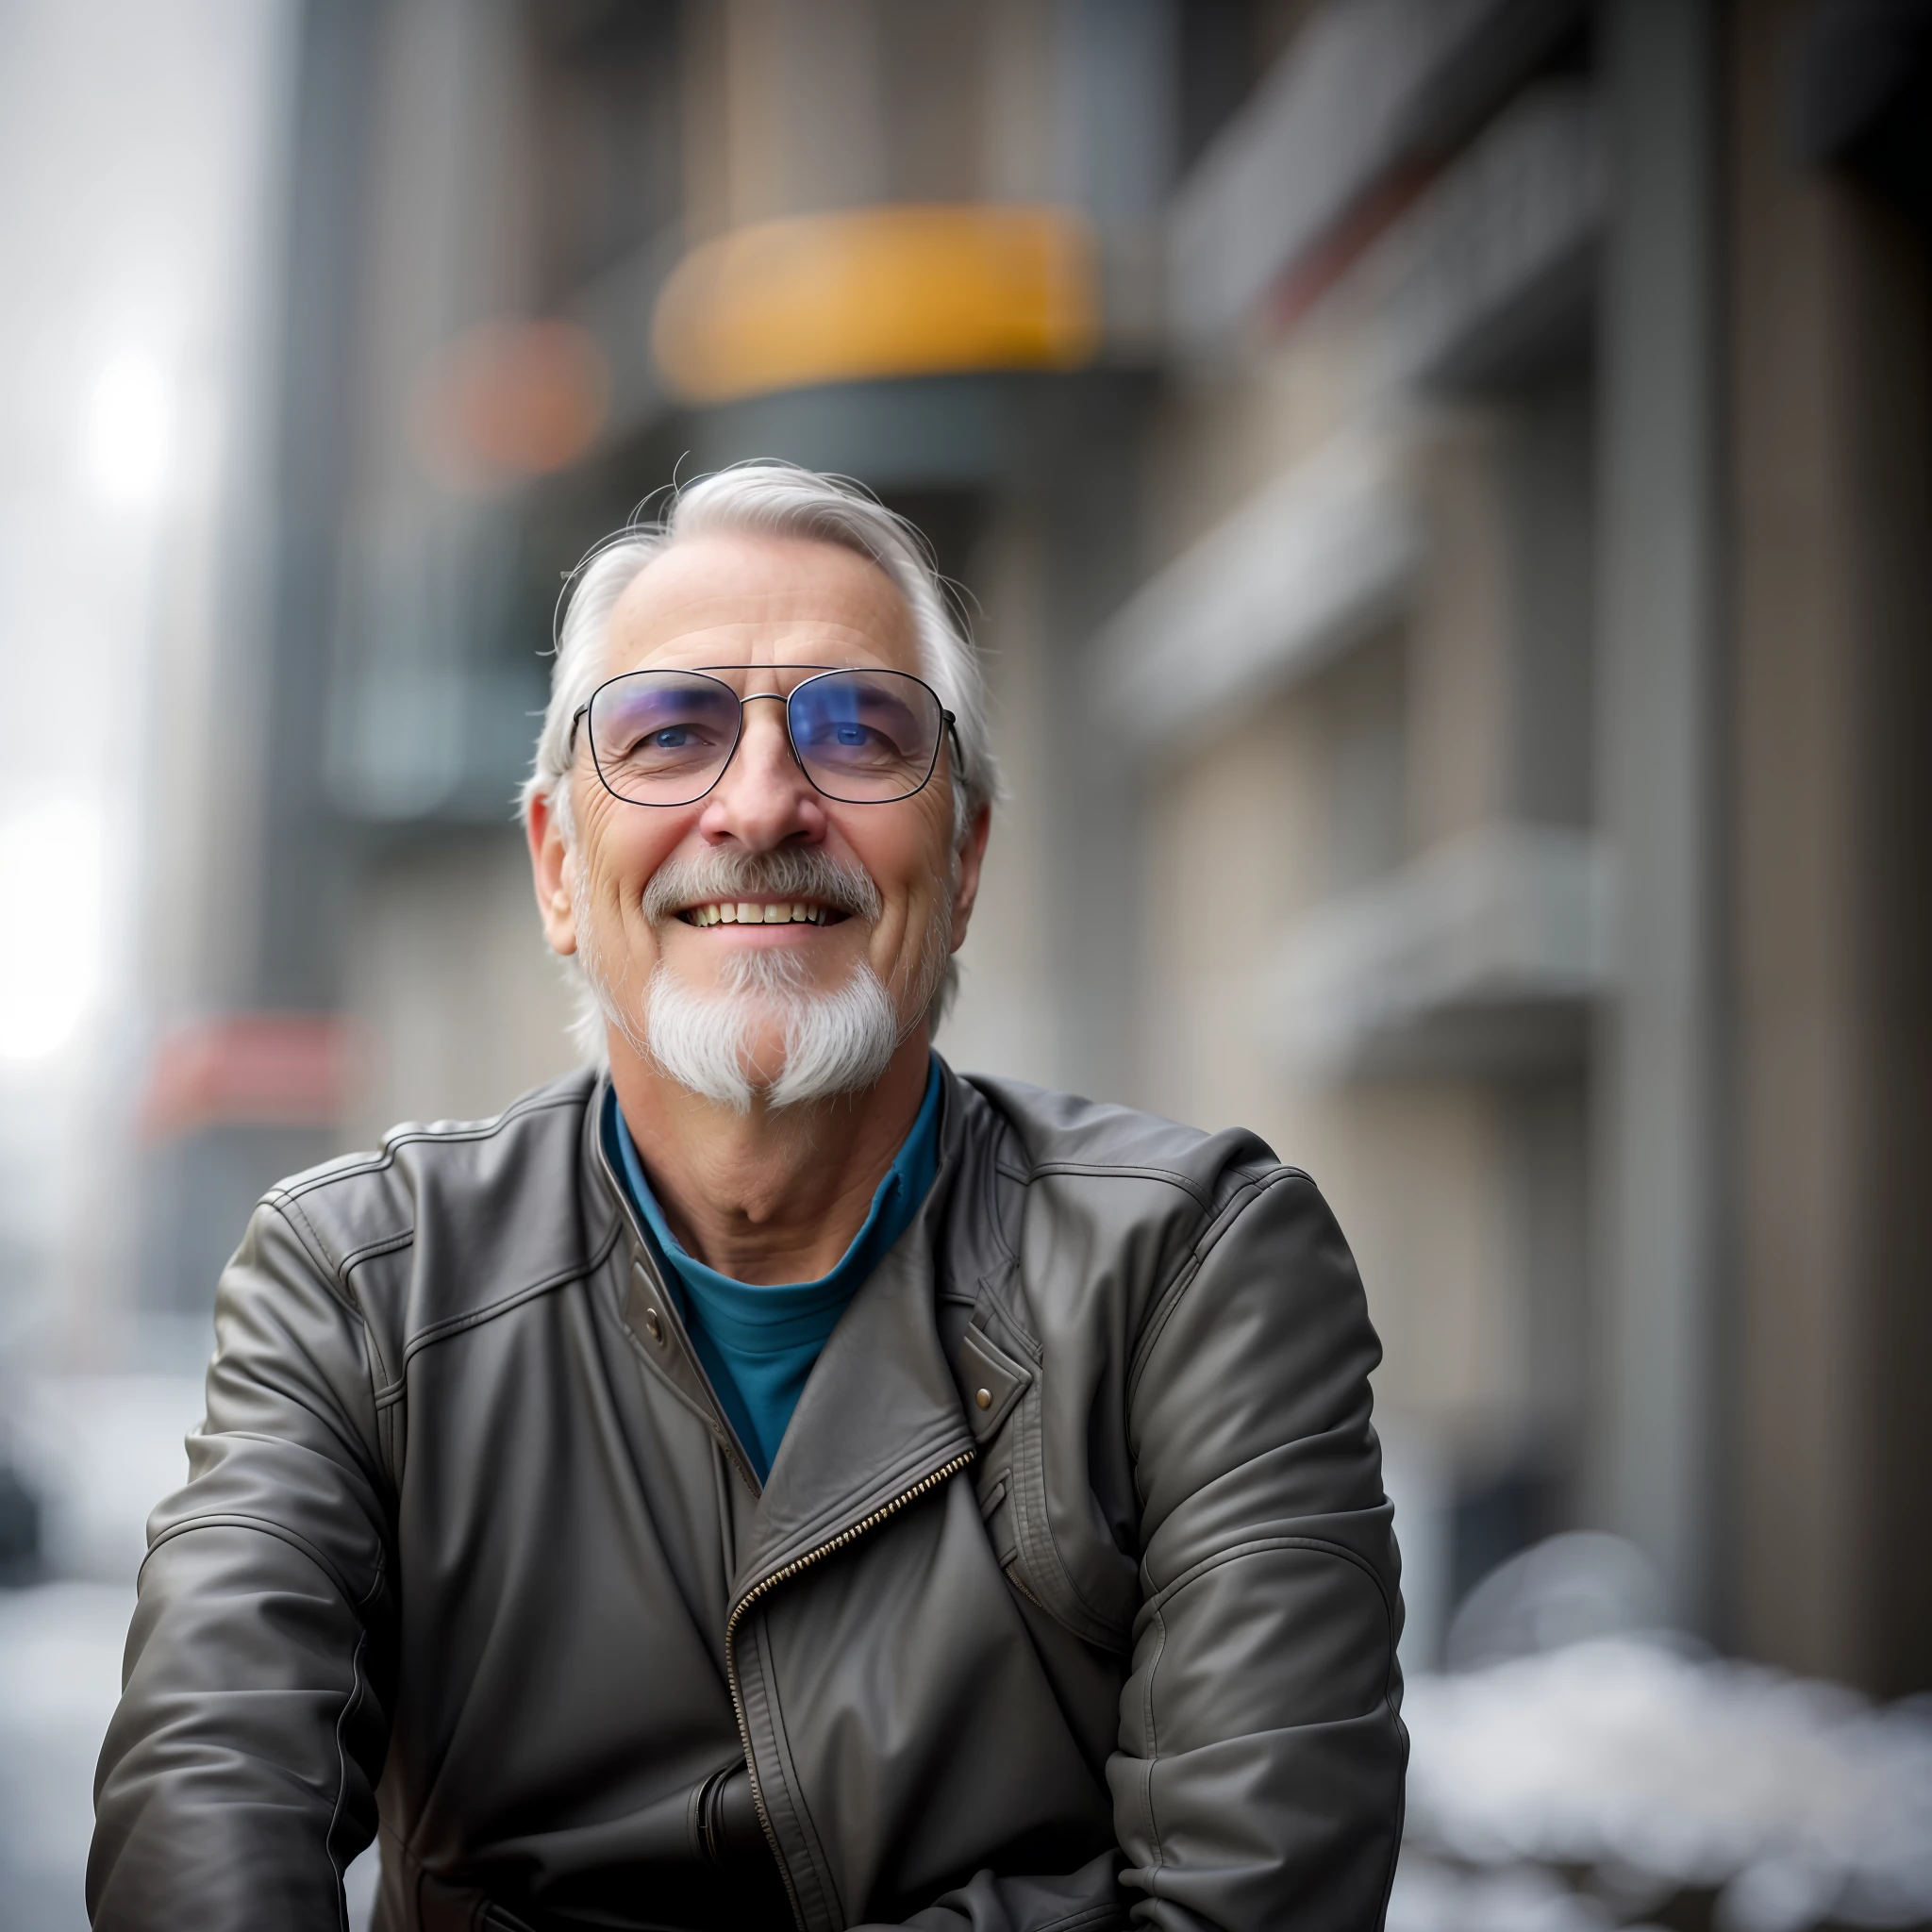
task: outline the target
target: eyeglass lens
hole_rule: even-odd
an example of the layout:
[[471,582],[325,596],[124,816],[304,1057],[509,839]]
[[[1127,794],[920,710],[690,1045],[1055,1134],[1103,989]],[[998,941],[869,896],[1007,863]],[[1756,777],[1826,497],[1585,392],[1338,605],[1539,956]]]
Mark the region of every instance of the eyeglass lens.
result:
[[[784,702],[791,742],[808,778],[820,792],[841,802],[888,802],[908,796],[924,787],[934,769],[945,715],[935,693],[915,676],[888,671],[853,669],[820,673],[802,681]],[[629,802],[663,806],[694,802],[713,787],[728,763],[741,733],[744,701],[732,686],[705,673],[647,670],[612,678],[592,695],[588,717],[589,734],[598,774],[611,793]]]

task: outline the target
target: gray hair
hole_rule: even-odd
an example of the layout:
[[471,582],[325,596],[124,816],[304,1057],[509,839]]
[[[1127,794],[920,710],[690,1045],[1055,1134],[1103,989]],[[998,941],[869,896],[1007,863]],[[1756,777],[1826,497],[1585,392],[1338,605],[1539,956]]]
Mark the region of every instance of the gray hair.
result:
[[986,686],[979,661],[947,598],[929,543],[908,520],[883,506],[851,479],[816,473],[790,463],[754,460],[725,469],[677,491],[661,521],[628,525],[595,547],[574,571],[559,601],[551,694],[521,802],[525,816],[539,798],[553,807],[572,767],[572,721],[607,674],[602,648],[611,611],[647,564],[681,540],[724,534],[788,538],[833,543],[871,559],[894,583],[912,614],[922,672],[954,716],[958,756],[954,774],[956,842],[980,808],[997,802],[1001,787],[990,742]]
[[[570,575],[558,603],[551,693],[519,806],[525,820],[539,800],[556,812],[567,847],[575,841],[568,782],[573,763],[573,722],[607,673],[603,647],[610,616],[625,591],[648,564],[682,540],[724,534],[797,539],[833,543],[869,558],[894,583],[912,615],[921,671],[954,716],[958,756],[953,767],[954,842],[959,848],[976,813],[1000,800],[1000,778],[989,738],[987,688],[978,658],[946,594],[930,545],[917,527],[851,480],[782,462],[758,460],[732,466],[677,490],[659,521],[635,521],[595,546]],[[572,1031],[588,1059],[602,1058],[605,1013],[592,986],[579,978],[580,1012]],[[930,1014],[935,1027],[957,989],[957,961],[947,961]]]

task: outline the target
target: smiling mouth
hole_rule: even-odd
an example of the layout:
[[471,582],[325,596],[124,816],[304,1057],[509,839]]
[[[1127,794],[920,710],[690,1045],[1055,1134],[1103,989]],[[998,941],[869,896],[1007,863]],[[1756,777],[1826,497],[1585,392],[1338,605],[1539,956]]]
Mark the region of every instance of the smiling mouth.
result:
[[803,924],[824,926],[842,922],[847,915],[820,903],[799,900],[730,900],[699,903],[680,909],[676,916],[687,924],[698,927],[724,924],[765,925]]

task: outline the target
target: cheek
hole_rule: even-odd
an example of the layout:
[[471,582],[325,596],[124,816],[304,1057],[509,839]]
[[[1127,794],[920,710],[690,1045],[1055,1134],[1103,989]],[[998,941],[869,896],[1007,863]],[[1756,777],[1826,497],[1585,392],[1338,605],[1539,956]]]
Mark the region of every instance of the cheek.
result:
[[573,886],[573,896],[578,905],[578,920],[611,971],[627,958],[635,971],[646,971],[656,963],[658,939],[642,915],[641,900],[648,881],[668,855],[658,841],[627,828],[625,836],[605,838],[587,843],[581,893]]
[[585,874],[594,905],[605,906],[615,900],[625,913],[635,912],[644,886],[676,846],[684,827],[666,822],[657,814],[613,805],[584,827]]
[[923,946],[928,924],[949,891],[951,855],[945,827],[921,817],[904,825],[874,830],[862,845],[855,842],[855,852],[880,889],[888,907],[880,936],[901,951]]

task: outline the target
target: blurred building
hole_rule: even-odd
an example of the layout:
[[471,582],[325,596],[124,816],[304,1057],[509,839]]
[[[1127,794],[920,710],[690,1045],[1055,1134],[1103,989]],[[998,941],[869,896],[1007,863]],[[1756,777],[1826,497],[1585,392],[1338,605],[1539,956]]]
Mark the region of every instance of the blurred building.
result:
[[[308,0],[296,39],[264,565],[229,600],[225,677],[158,794],[172,894],[159,912],[142,1303],[194,1311],[265,1182],[405,1115],[483,1114],[566,1063],[564,984],[541,946],[510,799],[527,759],[560,580],[588,545],[673,480],[761,454],[853,474],[920,521],[974,608],[1010,791],[945,1048],[958,1060],[1262,1132],[1324,1184],[1357,1248],[1388,1354],[1378,1393],[1410,1517],[1417,1657],[1427,1658],[1450,1600],[1512,1549],[1572,1524],[1622,1531],[1658,1562],[1683,1618],[1753,1652],[1889,1690],[1932,1685],[1931,1284],[1914,1183],[1927,1150],[1927,516],[1932,505],[1928,8],[1839,0]],[[219,729],[250,753],[212,773],[192,753]]]

